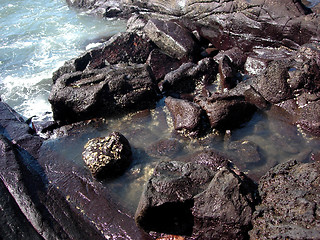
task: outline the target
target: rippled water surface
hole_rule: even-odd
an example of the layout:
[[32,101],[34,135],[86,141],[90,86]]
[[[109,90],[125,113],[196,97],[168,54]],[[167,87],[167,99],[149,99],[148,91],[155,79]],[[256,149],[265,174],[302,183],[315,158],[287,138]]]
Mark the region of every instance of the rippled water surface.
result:
[[100,38],[110,36],[125,29],[125,21],[107,21],[80,14],[73,10],[67,7],[65,0],[0,0],[0,97],[16,110],[26,117],[30,117],[34,115],[43,115],[46,111],[51,111],[51,107],[47,100],[51,86],[51,80],[52,72],[62,65],[65,61],[75,57],[85,50],[86,46],[91,42],[97,41]]

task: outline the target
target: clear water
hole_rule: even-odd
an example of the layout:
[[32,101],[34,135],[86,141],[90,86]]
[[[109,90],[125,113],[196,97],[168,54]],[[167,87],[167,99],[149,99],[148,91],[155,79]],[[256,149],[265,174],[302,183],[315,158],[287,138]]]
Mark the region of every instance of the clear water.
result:
[[[156,108],[128,115],[121,118],[90,122],[85,131],[74,128],[69,132],[71,136],[48,140],[46,144],[53,149],[57,149],[62,159],[66,159],[79,167],[87,168],[82,159],[83,147],[90,138],[108,136],[113,130],[121,133],[129,140],[133,153],[133,162],[127,171],[121,177],[101,183],[113,192],[113,198],[125,208],[129,214],[134,214],[140,198],[144,185],[152,174],[156,164],[160,161],[178,160],[207,149],[213,149],[228,155],[239,169],[256,181],[272,167],[280,163],[293,159],[304,162],[309,161],[311,153],[320,151],[320,139],[310,136],[296,127],[283,122],[282,115],[277,111],[257,112],[250,121],[238,129],[231,131],[231,135],[218,135],[212,132],[202,139],[192,139],[181,136],[174,131],[170,114],[161,100]],[[247,163],[245,158],[247,154],[243,152],[232,152],[229,145],[237,142],[241,144],[249,142],[256,144],[261,159],[257,162]],[[153,146],[166,139],[176,140],[180,147],[178,151],[169,152],[165,148],[157,152]]]
[[28,118],[34,115],[41,116],[52,110],[47,100],[51,86],[51,79],[53,71],[62,65],[65,61],[77,56],[84,51],[88,44],[98,39],[113,35],[117,32],[125,30],[125,21],[119,21],[103,20],[80,14],[73,10],[68,8],[65,0],[0,0],[0,94],[1,98],[22,115]]

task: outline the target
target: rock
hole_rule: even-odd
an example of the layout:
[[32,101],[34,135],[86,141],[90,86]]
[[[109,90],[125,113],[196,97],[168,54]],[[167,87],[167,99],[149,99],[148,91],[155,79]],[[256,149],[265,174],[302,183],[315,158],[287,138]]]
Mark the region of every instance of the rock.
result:
[[198,135],[200,131],[204,131],[205,124],[202,120],[202,115],[203,113],[201,108],[196,104],[192,102],[186,101],[188,100],[176,99],[171,97],[167,97],[165,101],[166,105],[170,112],[173,119],[174,130],[181,131],[187,135],[196,136]]
[[219,61],[219,67],[220,81],[221,89],[231,89],[235,87],[240,80],[241,82],[241,76],[237,75],[238,73],[237,69],[233,65],[229,57],[225,56]]
[[268,106],[268,102],[254,89],[251,85],[250,88],[245,91],[244,92],[245,101],[256,106],[257,108],[261,110],[262,109],[266,109]]
[[68,61],[54,73],[52,78],[54,83],[58,78],[67,73],[73,73],[73,72],[96,69],[100,69],[105,67],[111,64],[124,63],[136,63],[140,64],[145,63],[150,53],[155,47],[155,46],[148,38],[140,36],[135,33],[131,32],[127,32],[121,33],[115,35],[103,44],[97,47],[87,51],[78,57]]
[[217,63],[219,63],[224,57],[228,57],[232,64],[238,71],[243,70],[244,66],[244,65],[246,62],[247,57],[247,53],[243,52],[242,50],[237,47],[234,47],[225,51],[220,51],[214,58]]
[[223,166],[214,176],[206,190],[200,193],[194,197],[194,206],[192,207],[192,211],[194,218],[193,236],[197,239],[248,239],[248,232],[251,226],[251,219],[257,199],[256,198],[256,186],[250,179],[245,176],[239,176],[229,169]]
[[289,85],[287,81],[289,77],[288,71],[290,68],[290,63],[286,61],[273,61],[267,68],[263,73],[256,77],[256,82],[253,86],[262,96],[265,99],[270,103],[275,104],[293,97],[292,90]]
[[193,217],[191,212],[193,196],[202,191],[209,183],[213,175],[212,171],[198,164],[185,163],[173,161],[171,162],[160,162],[155,169],[153,175],[148,181],[143,192],[135,215],[135,219],[138,225],[146,231],[153,231],[181,235],[191,235],[193,224]]
[[192,37],[191,33],[177,23],[172,21],[164,21],[156,19],[150,19],[146,25],[144,30],[149,38],[163,51],[168,55],[174,58],[181,59],[185,57],[189,57],[195,50],[196,44]]
[[211,83],[216,79],[216,75],[218,71],[218,66],[212,58],[204,58],[196,64],[190,62],[182,64],[179,68],[166,74],[160,88],[163,92],[168,93],[191,93],[198,89],[204,88],[206,84],[207,85]]
[[158,82],[163,79],[166,74],[177,69],[182,64],[179,60],[172,58],[164,53],[157,49],[154,49],[150,54],[148,58],[147,63],[149,65],[156,80]]
[[158,98],[157,91],[157,87],[154,83],[149,73],[148,68],[144,65],[116,65],[98,69],[90,70],[82,72],[77,72],[69,74],[65,74],[56,81],[52,88],[49,99],[52,106],[54,119],[61,124],[76,122],[82,120],[98,117],[107,117],[112,115],[147,108],[154,105]]
[[293,57],[294,56],[296,52],[287,48],[282,47],[278,48],[267,48],[255,47],[249,55],[245,63],[244,68],[245,72],[249,75],[254,76],[262,74],[269,65],[271,62],[275,61],[286,60]]
[[236,165],[240,167],[241,169],[245,169],[253,165],[258,163],[262,159],[260,154],[260,150],[258,145],[251,141],[245,140],[240,140],[238,141],[234,141],[229,143],[227,148],[229,152],[233,157],[235,160]]
[[165,236],[155,239],[158,240],[185,240],[185,238],[181,236],[175,235],[165,235]]
[[106,137],[95,138],[88,141],[84,147],[84,150],[82,154],[83,159],[93,176],[100,179],[112,178],[124,172],[130,164],[132,160],[132,154],[130,145],[127,139],[121,134],[117,132],[113,132]]
[[182,64],[178,69],[177,69],[166,74],[162,83],[159,89],[163,92],[170,92],[185,93],[189,93],[193,91],[195,89],[196,85],[196,80],[194,79],[193,70],[196,66],[196,64],[190,62]]
[[232,129],[238,127],[245,122],[249,120],[252,116],[256,109],[255,106],[245,101],[243,97],[228,97],[224,98],[212,100],[203,98],[199,98],[195,101],[200,105],[201,108],[205,110],[209,119],[211,127],[214,128],[223,130]]
[[298,118],[296,122],[303,129],[317,136],[320,136],[320,100],[318,100],[314,102],[311,102],[302,108],[301,108],[297,117]]
[[183,148],[182,144],[178,141],[178,140],[170,138],[172,139],[163,139],[156,142],[147,148],[147,153],[152,156],[155,157],[159,157],[164,156],[173,157],[179,153]]
[[288,162],[280,164],[273,168],[261,178],[259,185],[259,190],[261,198],[261,202],[253,216],[253,230],[249,232],[252,239],[317,239],[320,235],[320,212],[319,205],[320,199],[319,186],[320,182],[319,169],[319,163],[316,162],[303,164],[293,160]]
[[216,239],[221,236],[225,239],[235,238],[238,239],[244,239],[247,235],[250,225],[251,215],[253,211],[253,207],[256,200],[254,196],[256,189],[255,184],[250,180],[244,176],[238,176],[231,169],[221,166],[215,169],[197,163],[172,161],[170,162],[161,162],[157,165],[142,194],[135,217],[137,224],[146,231],[154,231],[164,233],[183,235],[189,236],[193,239]]
[[143,33],[143,29],[147,23],[147,20],[142,17],[143,16],[136,14],[134,14],[128,19],[126,28],[126,32],[131,32],[136,33],[140,35],[144,34]]

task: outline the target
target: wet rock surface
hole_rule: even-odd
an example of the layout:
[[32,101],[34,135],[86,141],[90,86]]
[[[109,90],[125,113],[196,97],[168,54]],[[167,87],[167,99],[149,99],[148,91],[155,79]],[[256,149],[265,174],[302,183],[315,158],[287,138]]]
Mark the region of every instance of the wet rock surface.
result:
[[[294,161],[274,167],[258,183],[262,202],[258,205],[257,186],[240,171],[261,164],[271,167],[278,163],[276,159],[265,163],[255,139],[232,141],[233,130],[243,126],[257,111],[268,111],[268,118],[276,117],[316,136],[320,136],[320,79],[319,16],[316,6],[314,14],[299,1],[290,0],[278,1],[201,1],[195,0],[179,1],[147,0],[132,1],[68,0],[68,5],[83,9],[89,13],[105,17],[129,17],[131,13],[135,14],[128,23],[127,32],[112,37],[99,47],[90,50],[78,57],[67,62],[53,74],[53,86],[50,96],[55,122],[47,128],[48,140],[41,139],[10,107],[0,101],[0,146],[1,154],[0,207],[8,209],[0,214],[0,238],[13,239],[24,237],[31,239],[152,239],[150,235],[138,229],[132,217],[110,198],[109,189],[94,180],[83,164],[68,161],[64,155],[52,147],[56,137],[61,142],[65,138],[77,139],[84,128],[101,129],[99,117],[108,118],[154,107],[160,97],[166,97],[165,102],[172,115],[175,129],[187,131],[194,137],[199,137],[199,132],[206,128],[204,139],[193,138],[189,148],[203,144],[201,152],[176,159],[177,154],[185,150],[179,141],[169,134],[165,139],[155,139],[157,134],[151,131],[159,127],[155,124],[150,129],[146,129],[139,117],[132,117],[132,122],[141,126],[130,131],[138,138],[151,132],[145,139],[148,149],[134,149],[137,158],[134,166],[128,174],[140,176],[139,183],[147,181],[141,172],[150,172],[135,218],[139,226],[147,232],[154,231],[153,237],[161,239],[274,239],[283,238],[298,239],[319,238],[319,173],[318,154],[307,147],[301,153],[294,148],[299,144],[296,128],[283,128],[271,123],[269,127],[277,133],[272,136],[261,135],[273,141],[273,146],[296,156],[301,161],[307,161],[312,155],[313,163],[301,164]],[[213,134],[217,130],[224,134],[226,148],[233,153],[234,162],[241,170],[232,167],[231,159],[209,148],[216,144]],[[158,160],[165,158],[168,162],[160,161],[152,175],[152,166],[143,170],[141,160],[152,156]],[[159,117],[159,122],[168,127],[165,114],[147,109],[147,118]],[[257,124],[252,131],[261,132],[266,130]],[[99,169],[92,167],[94,177],[99,175]],[[264,170],[258,170],[259,178]],[[161,233],[174,234],[165,236]]]
[[[239,176],[229,168],[225,167],[228,161],[215,161],[214,153],[205,161],[210,162],[212,161],[216,168],[208,167],[197,162],[180,162],[176,161],[160,162],[155,169],[154,173],[147,183],[139,204],[135,217],[137,224],[147,231],[153,231],[183,235],[194,237],[198,239],[228,239],[232,238],[245,239],[249,228],[251,217],[256,199],[255,198],[256,186],[252,181],[244,176]],[[221,159],[218,154],[216,159]]]
[[174,129],[186,132],[186,134],[196,135],[199,134],[200,128],[204,126],[203,122],[201,127],[201,120],[202,110],[199,105],[196,104],[192,102],[186,101],[188,100],[176,99],[171,97],[167,97],[165,101],[166,105],[168,108],[171,114],[173,119]]
[[172,21],[164,21],[156,19],[150,19],[144,28],[144,30],[149,38],[161,49],[168,55],[174,58],[181,59],[189,56],[195,51],[196,44],[191,35],[190,32],[183,28],[183,27]]
[[256,109],[254,106],[247,102],[241,97],[229,97],[231,98],[219,99],[215,100],[207,99],[200,99],[196,101],[206,112],[210,122],[211,127],[223,130],[230,129],[238,127],[243,123],[247,121],[252,116]]
[[56,81],[52,88],[49,98],[52,107],[55,120],[61,122],[62,124],[75,122],[81,120],[89,119],[95,117],[110,116],[112,115],[150,107],[155,104],[158,98],[157,93],[157,88],[152,79],[146,66],[138,64],[139,65],[113,66],[81,72],[76,72],[69,74],[65,74]]
[[308,239],[319,238],[320,234],[319,229],[320,224],[319,217],[319,183],[320,179],[319,170],[319,162],[303,164],[293,160],[279,165],[271,169],[260,181],[259,186],[259,190],[262,201],[254,214],[253,221],[253,230],[249,232],[252,239]]
[[84,147],[84,150],[82,154],[83,159],[93,176],[100,179],[112,178],[124,172],[130,164],[132,160],[132,156],[131,147],[127,139],[121,134],[117,132],[114,132],[106,137],[95,138],[88,141]]

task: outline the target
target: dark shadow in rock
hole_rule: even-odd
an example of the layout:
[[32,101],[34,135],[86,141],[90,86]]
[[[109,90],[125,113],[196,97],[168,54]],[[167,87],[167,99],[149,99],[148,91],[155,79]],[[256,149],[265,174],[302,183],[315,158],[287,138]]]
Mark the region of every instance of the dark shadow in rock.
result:
[[[185,235],[190,236],[192,233],[194,221],[191,209],[193,206],[193,200],[188,200],[182,203],[180,202],[167,202],[161,205],[156,207],[150,208],[146,211],[144,219],[147,221],[140,221],[139,224],[147,231],[154,231],[166,233],[170,233],[180,235]],[[150,221],[151,218],[154,221]]]

